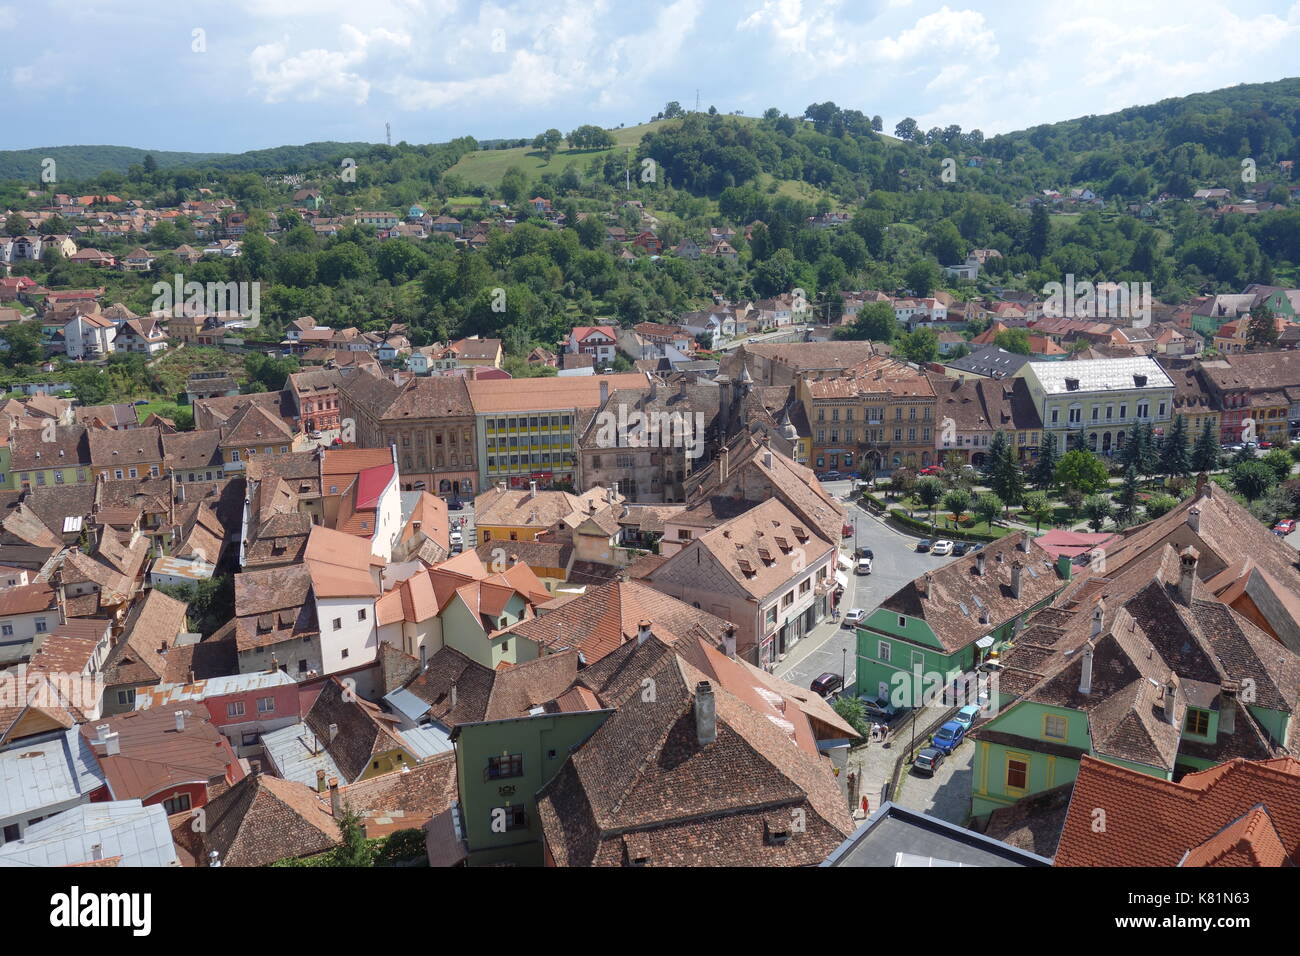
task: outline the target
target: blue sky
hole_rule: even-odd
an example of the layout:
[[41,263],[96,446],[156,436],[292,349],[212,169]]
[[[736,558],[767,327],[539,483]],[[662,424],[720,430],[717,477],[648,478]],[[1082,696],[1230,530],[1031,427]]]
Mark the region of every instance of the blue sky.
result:
[[1300,3],[1102,0],[969,3],[958,0],[823,0],[542,0],[476,3],[442,0],[56,0],[24,5],[0,0],[0,100],[6,104],[0,149],[91,143],[202,151],[233,151],[323,140],[383,141],[385,121],[392,122],[394,141],[438,142],[466,133],[481,138],[530,135],[552,126],[566,132],[587,121],[606,126],[643,122],[673,99],[692,107],[698,88],[702,106],[755,115],[771,105],[797,115],[811,102],[827,100],[884,117],[887,131],[908,114],[926,128],[954,123],[990,134],[1226,86],[1300,74]]

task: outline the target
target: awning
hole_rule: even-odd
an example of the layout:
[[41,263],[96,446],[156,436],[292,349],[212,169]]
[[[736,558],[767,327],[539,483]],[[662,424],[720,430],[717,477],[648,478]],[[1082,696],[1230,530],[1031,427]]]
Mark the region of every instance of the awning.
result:
[[991,636],[986,636],[976,640],[976,646],[980,648],[987,648],[992,646],[994,642],[994,638]]
[[838,556],[838,563],[840,567],[850,571],[854,570],[854,564],[853,560],[841,553]]
[[839,586],[846,589],[849,582],[847,576],[842,572],[837,570],[835,574],[836,581]]

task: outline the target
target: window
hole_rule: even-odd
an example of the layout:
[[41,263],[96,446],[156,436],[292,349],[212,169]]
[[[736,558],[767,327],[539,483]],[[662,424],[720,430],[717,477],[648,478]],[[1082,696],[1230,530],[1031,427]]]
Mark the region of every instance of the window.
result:
[[489,757],[484,776],[484,780],[493,780],[510,778],[522,776],[524,772],[523,767],[523,755],[520,753]]
[[308,661],[305,659],[300,659],[298,663],[298,671],[300,674],[307,673],[308,669]]
[[1208,736],[1209,730],[1209,712],[1189,707],[1187,711],[1184,728],[1187,733],[1199,736]]
[[509,831],[523,829],[527,829],[528,825],[526,811],[523,806],[514,806],[494,809],[492,813],[492,824],[495,829],[499,813],[504,813],[505,825],[505,830]]
[[1008,756],[1006,768],[1006,790],[1027,790],[1028,766],[1027,758]]
[[1056,740],[1066,740],[1068,731],[1068,722],[1066,717],[1060,715],[1044,714],[1043,737]]
[[878,660],[884,663],[891,663],[892,645],[889,641],[878,641],[877,655]]
[[234,701],[227,704],[227,717],[240,717],[245,715],[245,707],[243,701]]
[[777,619],[777,608],[774,606],[768,608],[765,615],[765,622],[767,626],[771,627],[775,626]]
[[341,658],[346,659],[349,657],[349,649],[345,648],[341,652]]
[[357,610],[357,617],[358,621],[365,621],[367,618],[367,609],[363,608]]
[[7,623],[0,626],[0,635],[7,637],[14,635],[14,627],[10,624]]
[[121,690],[117,692],[117,696],[118,704],[133,707],[135,702],[135,689],[129,689],[127,690]]
[[259,714],[273,713],[275,710],[275,700],[271,696],[257,699],[257,709]]
[[260,738],[260,734],[256,732],[246,732],[241,735],[241,747],[249,747],[256,746],[259,742]]
[[905,616],[899,615],[898,618],[898,626],[900,629],[906,627],[907,620]]
[[191,809],[191,800],[188,794],[182,793],[163,801],[163,806],[167,815],[185,811]]

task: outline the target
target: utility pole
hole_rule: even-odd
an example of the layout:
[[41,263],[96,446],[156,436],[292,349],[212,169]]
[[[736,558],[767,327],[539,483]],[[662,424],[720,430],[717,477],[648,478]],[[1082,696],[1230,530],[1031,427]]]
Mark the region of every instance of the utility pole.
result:
[[385,123],[386,131],[386,141],[387,145],[391,147],[391,125],[390,121]]
[[630,192],[630,155],[631,149],[629,145],[626,152],[627,158],[625,166],[625,187],[626,191]]

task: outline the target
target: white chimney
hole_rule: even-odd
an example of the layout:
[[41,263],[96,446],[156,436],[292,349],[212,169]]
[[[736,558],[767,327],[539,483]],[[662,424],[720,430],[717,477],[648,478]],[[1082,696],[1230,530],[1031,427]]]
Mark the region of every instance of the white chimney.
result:
[[986,556],[982,550],[976,553],[975,562],[975,571],[978,576],[983,576],[985,573],[985,564]]
[[724,649],[727,657],[734,659],[736,650],[736,629],[734,625],[730,625],[726,630],[724,634]]
[[1187,513],[1187,523],[1193,532],[1199,534],[1200,532],[1200,509],[1197,507],[1191,507]]
[[214,849],[210,851],[208,855],[209,859],[209,867],[221,867],[220,856],[219,851]]
[[1018,560],[1012,563],[1011,574],[1011,585],[1012,595],[1014,599],[1020,599],[1022,587],[1023,564]]
[[457,704],[457,698],[458,694],[457,689],[457,684],[454,680],[450,686],[450,692],[449,696],[450,700],[450,708],[455,708]]
[[719,481],[724,482],[728,479],[730,470],[729,467],[729,448],[724,445],[721,449],[719,455]]
[[1175,724],[1175,708],[1177,696],[1177,690],[1174,673],[1171,673],[1165,685],[1164,698],[1164,716],[1167,722],[1171,724]]
[[185,728],[185,723],[186,711],[179,710],[174,712],[175,728],[177,732],[183,732]]
[[602,379],[599,384],[599,401],[602,406],[608,401],[609,395],[609,385],[607,379]]
[[335,740],[339,731],[337,723],[331,723],[328,727],[328,735],[329,743],[332,744]]
[[701,681],[696,685],[695,700],[695,718],[698,744],[702,747],[714,742],[717,736],[716,717],[716,703],[713,689],[709,681]]
[[652,631],[652,626],[650,620],[642,620],[638,622],[637,640],[638,644],[643,644],[651,637]]
[[97,733],[96,744],[103,748],[102,756],[112,756],[120,754],[120,737],[118,733],[111,730],[108,724],[101,724],[96,727]]
[[763,465],[769,469],[773,467],[774,460],[773,453],[768,447],[764,452],[763,457]]
[[1079,693],[1084,696],[1090,695],[1092,688],[1094,653],[1094,647],[1091,640],[1084,647],[1083,660],[1079,688]]
[[1025,532],[1022,535],[1018,543],[1019,550],[1024,553],[1029,553],[1032,539],[1031,533]]
[[101,843],[96,843],[91,848],[91,859],[94,861],[99,861],[103,859],[103,847]]
[[1180,573],[1178,591],[1180,603],[1187,607],[1191,606],[1193,590],[1199,556],[1199,551],[1189,546],[1180,553]]
[[1104,601],[1099,601],[1093,612],[1090,634],[1091,637],[1095,637],[1101,634],[1103,628],[1104,610]]
[[537,493],[537,480],[530,480],[529,485],[530,493],[530,497],[535,497]]

